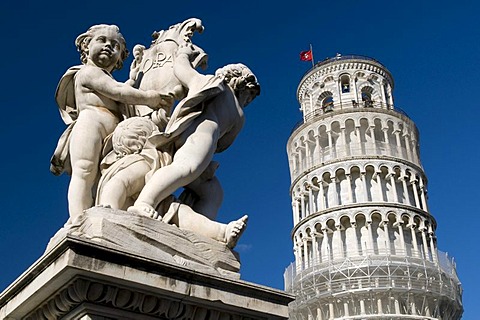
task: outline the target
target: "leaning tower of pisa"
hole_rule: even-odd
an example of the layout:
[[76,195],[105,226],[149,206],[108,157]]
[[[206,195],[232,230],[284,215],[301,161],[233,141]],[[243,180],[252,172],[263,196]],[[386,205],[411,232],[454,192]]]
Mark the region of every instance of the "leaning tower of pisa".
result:
[[304,75],[296,92],[303,118],[293,131],[288,141],[287,148],[291,178],[291,194],[294,225],[292,235],[295,260],[285,271],[285,290],[296,294],[296,300],[290,304],[290,319],[306,320],[353,319],[460,319],[463,311],[461,297],[462,291],[453,260],[438,249],[435,233],[436,221],[429,211],[427,197],[427,178],[421,164],[419,150],[419,133],[413,121],[400,109],[395,106],[392,94],[394,83],[391,73],[378,61],[364,56],[338,56],[318,63]]

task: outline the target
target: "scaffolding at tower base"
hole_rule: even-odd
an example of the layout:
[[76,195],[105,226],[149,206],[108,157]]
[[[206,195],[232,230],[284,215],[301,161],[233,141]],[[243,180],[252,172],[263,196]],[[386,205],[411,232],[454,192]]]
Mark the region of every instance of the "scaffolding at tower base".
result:
[[462,290],[456,271],[454,262],[444,252],[438,252],[438,261],[429,261],[417,257],[390,255],[386,252],[378,252],[374,254],[367,253],[363,256],[347,257],[336,259],[323,263],[315,263],[310,267],[304,270],[299,270],[293,262],[285,272],[285,290],[296,295],[296,300],[289,305],[291,320],[365,319],[459,319],[463,311],[461,300]]

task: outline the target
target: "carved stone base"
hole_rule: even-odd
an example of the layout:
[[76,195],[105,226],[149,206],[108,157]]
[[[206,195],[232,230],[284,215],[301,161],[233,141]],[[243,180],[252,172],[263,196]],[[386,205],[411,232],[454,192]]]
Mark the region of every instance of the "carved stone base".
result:
[[[120,242],[132,248],[129,244],[137,233],[129,231],[115,234],[101,232],[112,229],[111,221],[117,213],[108,210],[99,215],[99,210],[89,218],[89,222],[74,230],[61,230],[52,240],[46,253],[0,295],[0,319],[25,319],[29,320],[56,319],[108,320],[113,319],[161,319],[196,320],[219,319],[288,319],[287,305],[294,298],[282,291],[235,279],[236,272],[229,267],[231,258],[217,260],[212,252],[210,257],[187,259],[176,252],[180,249],[170,243],[157,252],[161,238],[139,236],[133,246],[146,242],[150,248],[141,255],[125,248]],[[203,238],[199,245],[195,239],[189,244],[182,242],[183,252],[199,250],[194,246],[205,246]],[[164,224],[160,227],[175,228],[180,239],[192,237],[175,227]],[[151,235],[156,234],[142,223],[137,224],[139,229],[148,229]],[[129,219],[144,219],[130,215],[123,217],[126,224]],[[99,237],[86,237],[85,234],[94,234]],[[110,243],[105,235],[115,238]],[[83,228],[90,231],[82,234]],[[223,250],[220,245],[216,250]]]

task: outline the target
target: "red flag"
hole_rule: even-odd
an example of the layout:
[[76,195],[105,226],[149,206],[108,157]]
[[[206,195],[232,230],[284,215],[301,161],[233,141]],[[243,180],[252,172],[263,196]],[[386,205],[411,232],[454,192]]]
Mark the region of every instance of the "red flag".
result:
[[312,50],[307,50],[309,51],[302,51],[300,54],[300,60],[303,61],[312,61]]

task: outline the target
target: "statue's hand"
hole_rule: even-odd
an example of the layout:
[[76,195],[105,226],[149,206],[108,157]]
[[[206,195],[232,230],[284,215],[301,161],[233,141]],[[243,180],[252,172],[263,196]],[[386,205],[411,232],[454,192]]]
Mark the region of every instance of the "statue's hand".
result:
[[142,62],[141,61],[143,57],[143,53],[145,49],[145,46],[141,45],[135,45],[133,49],[133,56],[135,60],[136,63]]

